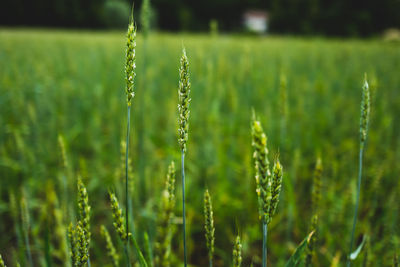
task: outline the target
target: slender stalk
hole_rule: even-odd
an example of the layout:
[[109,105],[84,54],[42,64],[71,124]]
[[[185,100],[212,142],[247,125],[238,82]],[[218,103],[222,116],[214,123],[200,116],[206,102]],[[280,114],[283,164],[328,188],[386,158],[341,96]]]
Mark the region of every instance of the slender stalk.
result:
[[263,222],[263,242],[262,261],[262,267],[266,267],[267,265],[267,238],[268,224],[265,222]]
[[[130,123],[130,115],[131,105],[128,105],[127,112],[127,125],[126,146],[126,159],[125,164],[126,164],[125,168],[126,176],[125,184],[126,204],[126,212],[125,216],[126,220],[126,232],[129,233],[129,189],[128,174],[128,170],[129,144]],[[131,266],[130,262],[129,251],[129,234],[127,234],[126,239],[125,251],[127,260],[127,266]]]
[[186,233],[185,206],[185,176],[184,159],[185,155],[184,150],[181,150],[181,161],[182,179],[182,205],[183,213],[182,211],[183,221],[183,235],[184,253],[184,266],[186,267],[187,265],[187,257],[186,238]]
[[362,160],[363,156],[364,146],[362,145],[360,149],[359,156],[359,169],[357,186],[356,201],[356,203],[354,213],[353,224],[352,228],[350,246],[349,255],[347,259],[347,267],[350,267],[351,265],[350,255],[352,252],[354,239],[355,231],[357,220],[357,216],[359,204],[360,193],[362,178]]
[[354,212],[353,225],[351,234],[350,249],[349,254],[347,258],[347,267],[351,267],[351,261],[350,256],[352,252],[353,245],[356,225],[357,221],[357,216],[359,204],[360,193],[362,178],[362,162],[364,149],[366,142],[368,130],[370,109],[370,96],[369,87],[366,74],[365,74],[363,87],[362,94],[361,111],[360,122],[360,141],[359,162],[359,166],[357,188],[356,203]]

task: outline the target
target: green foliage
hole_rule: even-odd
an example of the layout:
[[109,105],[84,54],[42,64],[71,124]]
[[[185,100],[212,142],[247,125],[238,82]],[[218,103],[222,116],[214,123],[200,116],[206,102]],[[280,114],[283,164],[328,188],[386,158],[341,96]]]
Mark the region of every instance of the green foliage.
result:
[[172,233],[172,220],[174,215],[175,201],[175,165],[172,161],[168,168],[168,172],[166,177],[165,186],[161,196],[160,211],[159,209],[158,216],[159,216],[157,228],[157,237],[155,243],[155,253],[154,266],[166,267],[170,266],[171,243]]
[[118,267],[119,265],[119,259],[120,257],[115,248],[110,235],[108,231],[104,225],[102,225],[101,228],[101,232],[100,232],[104,239],[106,243],[107,254],[111,260],[114,267]]
[[6,266],[2,258],[1,253],[0,255],[0,267],[6,267]]
[[298,246],[289,259],[286,264],[285,267],[293,267],[300,266],[303,254],[307,247],[307,245],[312,237],[312,236],[314,233],[315,232],[311,232]]
[[[190,56],[190,66],[193,101],[190,105],[190,141],[186,145],[190,155],[187,161],[187,189],[188,253],[191,265],[208,266],[206,242],[196,242],[204,237],[203,199],[205,186],[213,189],[213,210],[216,220],[214,265],[228,264],[232,256],[232,242],[241,228],[243,266],[261,266],[260,250],[261,238],[258,215],[249,127],[252,106],[256,110],[267,135],[270,160],[278,153],[285,170],[278,210],[269,226],[269,266],[284,266],[300,237],[307,233],[314,213],[311,207],[315,155],[319,152],[323,158],[324,167],[318,218],[318,244],[313,262],[316,266],[343,265],[347,254],[356,185],[357,157],[359,147],[360,79],[365,71],[369,74],[371,112],[363,173],[365,174],[355,240],[359,245],[361,233],[370,235],[369,260],[374,266],[389,266],[393,264],[394,247],[392,238],[398,236],[399,192],[400,155],[398,146],[400,133],[398,86],[400,77],[397,72],[400,55],[398,46],[376,40],[337,40],[270,37],[258,38],[223,35],[213,38],[208,35],[174,35],[153,33],[147,41],[147,68],[142,69],[143,56],[137,53],[137,96],[141,93],[146,104],[143,108],[146,129],[143,138],[147,153],[137,154],[138,141],[136,137],[139,112],[132,108],[133,135],[130,142],[131,158],[143,160],[146,180],[140,175],[134,160],[131,169],[135,178],[129,182],[135,189],[131,197],[138,246],[143,247],[143,233],[148,231],[150,243],[155,246],[160,198],[165,187],[166,162],[179,160],[176,129],[177,123],[177,72],[183,39]],[[30,222],[30,244],[35,267],[45,262],[44,244],[46,225],[42,219],[42,209],[52,205],[63,214],[64,227],[74,220],[77,173],[90,178],[91,231],[90,256],[92,266],[105,266],[111,263],[100,234],[100,225],[106,226],[122,259],[123,249],[117,232],[111,231],[112,223],[107,195],[109,189],[122,198],[124,194],[123,184],[115,179],[116,170],[121,168],[120,145],[126,123],[125,84],[123,72],[125,37],[122,32],[81,32],[14,30],[0,29],[0,121],[3,129],[0,133],[0,250],[8,265],[27,266],[20,211],[21,187],[27,190]],[[280,73],[286,76],[286,96],[287,108],[284,147],[280,145]],[[182,234],[178,230],[171,238],[170,266],[182,265]],[[64,168],[57,138],[63,136],[68,159],[68,173]],[[177,204],[171,222],[172,229],[182,227],[181,207]],[[59,206],[53,204],[47,190],[58,196]],[[137,37],[138,52],[143,50],[143,39],[141,33]],[[354,267],[362,263],[364,249],[354,262]],[[140,262],[131,247],[132,262]],[[180,200],[180,186],[176,186],[176,201]],[[138,182],[143,182],[148,190],[139,190]],[[57,241],[51,241],[51,251],[55,251]],[[66,175],[65,199],[62,176]],[[56,234],[51,227],[48,234]]]
[[211,197],[208,190],[207,188],[204,194],[204,204],[205,232],[206,242],[208,250],[208,253],[210,264],[211,267],[212,265],[214,251],[215,233],[214,221],[213,214]]

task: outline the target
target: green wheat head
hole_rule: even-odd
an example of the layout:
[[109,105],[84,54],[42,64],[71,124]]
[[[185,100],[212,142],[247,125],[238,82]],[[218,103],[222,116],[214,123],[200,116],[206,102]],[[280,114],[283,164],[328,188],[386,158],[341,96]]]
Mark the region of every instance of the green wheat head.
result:
[[154,266],[166,267],[170,265],[169,259],[170,255],[170,243],[172,235],[172,228],[171,221],[174,214],[173,212],[175,205],[175,165],[173,161],[169,166],[164,189],[161,197],[161,201],[160,216],[157,227],[157,233],[155,245],[155,251]]
[[252,127],[252,144],[254,152],[253,156],[255,163],[255,168],[256,190],[258,198],[259,208],[259,215],[261,220],[268,223],[270,219],[269,216],[269,210],[271,199],[271,173],[269,167],[268,153],[267,144],[267,138],[263,130],[260,122],[253,116]]
[[91,237],[90,228],[90,214],[91,208],[89,204],[89,200],[87,191],[80,177],[78,177],[78,184],[77,182],[78,190],[78,202],[79,218],[81,226],[83,229],[86,241],[86,243],[88,247],[87,249],[89,249],[90,241]]
[[255,115],[253,112],[253,118],[251,126],[252,132],[252,136],[253,156],[255,164],[255,168],[256,190],[258,198],[259,208],[259,215],[261,220],[266,223],[269,224],[276,210],[281,189],[283,170],[282,172],[282,166],[277,158],[276,160],[271,174],[268,157],[267,138],[264,132],[261,124],[259,120],[257,120]]
[[127,236],[130,235],[126,231],[124,224],[124,218],[122,212],[120,208],[119,203],[114,193],[109,193],[111,204],[113,219],[113,224],[121,240],[124,244],[128,242]]
[[178,103],[179,119],[178,140],[182,151],[186,152],[186,145],[188,138],[188,130],[189,126],[188,121],[190,112],[189,109],[191,99],[190,98],[190,92],[189,69],[189,64],[185,49],[184,48],[181,56],[179,73],[180,75],[178,95],[179,95],[179,105]]
[[126,54],[126,62],[125,66],[126,80],[126,87],[127,103],[129,107],[131,104],[131,100],[134,96],[135,79],[136,73],[135,71],[136,67],[136,52],[135,54],[136,46],[136,27],[134,24],[133,19],[132,19],[128,27],[127,35]]
[[212,260],[214,251],[214,247],[215,235],[214,237],[215,230],[213,216],[212,204],[210,195],[208,189],[207,189],[204,194],[204,206],[205,226],[205,234],[209,257],[210,261]]
[[106,243],[107,254],[111,260],[114,267],[118,267],[119,265],[119,259],[120,257],[115,248],[110,235],[108,231],[104,225],[102,225],[100,229],[101,236],[103,237]]
[[82,267],[87,266],[88,258],[89,255],[87,239],[80,221],[78,224],[74,227],[71,223],[68,229],[68,236],[70,244],[70,250],[72,266]]
[[2,258],[1,253],[0,255],[0,267],[6,267],[6,266]]
[[361,113],[360,122],[360,142],[362,147],[364,146],[367,136],[369,122],[370,110],[370,93],[369,86],[367,80],[367,75],[365,75],[362,93]]
[[237,236],[236,239],[233,250],[233,267],[239,267],[241,266],[242,258],[241,254],[242,246],[240,238],[240,236]]
[[77,246],[78,248],[77,238],[75,228],[72,224],[71,222],[68,228],[68,237],[70,249],[70,253],[72,266],[77,266],[77,264],[79,260],[78,251]]
[[283,172],[282,167],[278,159],[276,159],[273,169],[271,189],[271,197],[269,213],[269,219],[271,219],[275,213],[279,200],[281,189]]

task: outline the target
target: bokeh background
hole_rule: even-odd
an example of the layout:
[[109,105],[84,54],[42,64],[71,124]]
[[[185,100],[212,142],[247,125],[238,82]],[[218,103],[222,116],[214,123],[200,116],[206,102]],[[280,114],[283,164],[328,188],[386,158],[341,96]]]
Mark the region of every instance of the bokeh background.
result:
[[[137,44],[137,86],[132,108],[131,162],[133,214],[137,239],[147,258],[151,258],[163,186],[169,162],[173,159],[177,166],[176,202],[171,261],[172,266],[180,266],[182,261],[179,148],[177,140],[178,67],[183,43],[189,56],[192,88],[189,138],[187,156],[187,208],[189,260],[192,266],[208,266],[203,226],[203,195],[205,188],[209,188],[213,202],[216,231],[215,266],[231,266],[233,240],[238,233],[243,239],[243,266],[260,266],[262,237],[258,214],[252,157],[250,125],[252,107],[257,112],[268,137],[270,162],[279,154],[284,170],[283,187],[278,210],[269,228],[268,253],[270,266],[283,266],[299,242],[308,234],[312,215],[311,206],[312,179],[317,156],[323,163],[321,211],[314,266],[343,266],[348,252],[358,169],[360,103],[364,73],[368,75],[371,91],[371,121],[365,156],[361,200],[356,235],[357,245],[366,234],[369,238],[354,266],[392,266],[399,244],[400,102],[400,36],[400,0],[369,1],[274,0],[268,1],[212,1],[152,0],[149,15],[149,31],[143,35],[142,1],[135,1],[134,15],[139,29]],[[27,266],[23,218],[29,214],[29,243],[35,266],[69,266],[65,233],[68,223],[76,221],[76,179],[80,174],[87,185],[92,212],[92,232],[91,257],[93,266],[112,266],[105,254],[105,244],[99,233],[101,224],[105,224],[122,256],[122,247],[113,228],[107,191],[115,191],[122,203],[124,198],[123,161],[121,146],[126,127],[126,108],[124,74],[125,34],[132,3],[120,0],[52,0],[2,0],[0,11],[0,250],[8,266]],[[264,27],[246,27],[249,16],[265,22]],[[21,201],[27,202],[27,209],[21,209]]]

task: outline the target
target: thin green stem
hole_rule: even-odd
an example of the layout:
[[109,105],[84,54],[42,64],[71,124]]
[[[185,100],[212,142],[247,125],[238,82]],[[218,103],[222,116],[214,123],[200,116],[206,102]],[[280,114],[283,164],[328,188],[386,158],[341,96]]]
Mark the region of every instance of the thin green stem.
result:
[[362,177],[362,161],[364,148],[364,144],[361,144],[359,155],[359,169],[357,186],[356,201],[356,203],[354,213],[353,223],[351,235],[350,247],[349,254],[347,260],[347,267],[349,267],[351,266],[351,262],[350,255],[352,252],[354,239],[355,231],[357,220],[357,216],[359,204],[360,193]]
[[134,247],[135,247],[138,254],[139,261],[141,266],[144,267],[148,267],[148,265],[138,245],[136,240],[133,235],[129,236],[131,237]]
[[33,263],[31,252],[30,246],[28,227],[26,227],[25,234],[25,244],[27,256],[29,264],[30,267],[33,267],[34,266]]
[[182,204],[183,212],[182,210],[183,224],[183,236],[184,254],[184,266],[186,267],[187,265],[187,257],[186,238],[186,229],[185,210],[185,175],[184,160],[185,154],[183,150],[181,152],[181,162],[182,180]]
[[266,222],[263,222],[263,239],[262,260],[262,267],[266,267],[267,265],[267,236],[268,226]]
[[209,267],[212,267],[213,266],[213,262],[212,257],[210,257],[209,262]]
[[129,254],[129,192],[128,171],[128,167],[129,147],[129,143],[130,123],[130,113],[131,108],[130,104],[128,104],[127,115],[127,124],[126,145],[126,155],[125,165],[126,163],[125,170],[126,173],[125,186],[126,204],[125,209],[126,207],[126,212],[125,216],[126,220],[126,232],[128,233],[126,239],[125,251],[127,260],[127,266],[129,267],[131,266]]

